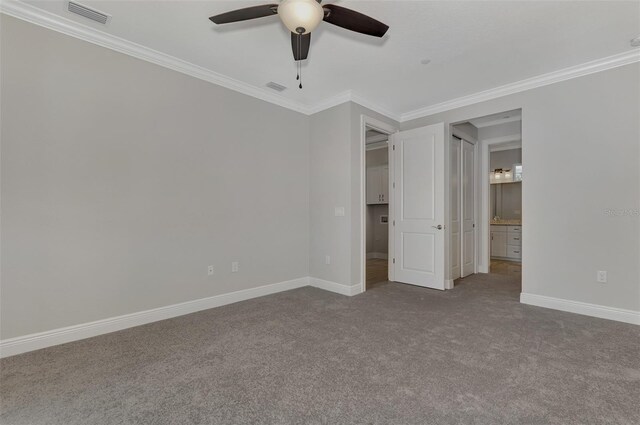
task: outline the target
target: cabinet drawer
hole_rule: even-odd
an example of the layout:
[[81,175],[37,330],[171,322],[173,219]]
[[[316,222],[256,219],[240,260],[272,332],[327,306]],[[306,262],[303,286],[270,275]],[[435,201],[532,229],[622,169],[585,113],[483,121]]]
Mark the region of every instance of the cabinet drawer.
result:
[[491,225],[490,228],[491,232],[506,232],[507,230],[507,226],[499,225]]
[[521,247],[519,246],[507,245],[507,257],[510,258],[515,258],[520,259],[521,257]]
[[507,231],[510,232],[516,232],[521,233],[521,226],[506,226],[508,227]]
[[507,234],[507,243],[508,245],[521,246],[521,233],[509,232]]

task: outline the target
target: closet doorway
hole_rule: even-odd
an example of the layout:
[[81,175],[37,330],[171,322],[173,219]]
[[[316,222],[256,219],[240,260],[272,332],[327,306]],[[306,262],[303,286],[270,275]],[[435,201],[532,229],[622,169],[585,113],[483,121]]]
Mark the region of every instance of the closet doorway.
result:
[[388,281],[389,225],[389,162],[388,135],[369,128],[366,134],[365,168],[366,172],[365,186],[366,190],[365,206],[366,212],[366,288],[370,289]]
[[477,272],[476,261],[476,190],[476,148],[475,143],[460,136],[454,130],[450,143],[450,178],[451,192],[450,196],[451,216],[451,280],[466,277]]
[[515,284],[520,284],[522,251],[522,195],[523,191],[522,162],[522,111],[518,109],[471,119],[451,126],[450,154],[450,250],[450,269],[451,282],[477,272],[507,276]]
[[363,291],[368,290],[386,284],[390,279],[389,237],[390,227],[389,219],[390,187],[390,160],[389,141],[390,135],[397,130],[387,124],[366,116],[362,116],[362,196],[361,200],[362,212],[362,286]]

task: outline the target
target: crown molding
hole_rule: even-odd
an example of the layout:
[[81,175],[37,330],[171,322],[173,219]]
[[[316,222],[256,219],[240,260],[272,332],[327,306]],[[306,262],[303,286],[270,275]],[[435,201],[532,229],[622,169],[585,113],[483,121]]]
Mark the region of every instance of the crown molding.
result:
[[352,90],[348,90],[319,102],[312,106],[307,111],[309,115],[311,115],[344,103],[349,102],[357,103],[361,106],[369,109],[386,117],[399,122],[400,118],[400,115],[381,106],[356,93]]
[[401,115],[387,109],[370,101],[363,97],[351,91],[351,101],[371,110],[389,118],[399,123],[401,122]]
[[563,69],[476,93],[401,114],[401,122],[403,122],[470,105],[521,92],[571,79],[638,62],[640,62],[640,49],[636,49]]
[[336,95],[325,99],[319,102],[312,106],[309,106],[307,110],[308,115],[311,115],[347,102],[351,101],[352,95],[350,90],[347,90]]
[[636,49],[498,87],[403,113],[394,112],[350,90],[345,91],[311,105],[305,104],[268,91],[260,87],[252,85],[127,40],[46,11],[18,0],[0,0],[0,12],[25,21],[158,65],[300,113],[310,115],[347,102],[353,102],[396,121],[400,123],[473,104],[579,77],[640,61],[640,49]]
[[46,11],[26,3],[16,0],[0,0],[0,12],[13,17],[77,38],[176,71],[241,93],[268,102],[308,115],[309,107],[301,103],[273,93],[269,93],[264,89],[246,83],[141,45]]

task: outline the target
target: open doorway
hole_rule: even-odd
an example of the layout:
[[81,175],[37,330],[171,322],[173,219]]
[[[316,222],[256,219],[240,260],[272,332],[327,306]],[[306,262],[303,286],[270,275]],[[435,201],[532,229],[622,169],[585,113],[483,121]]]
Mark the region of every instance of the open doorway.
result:
[[393,271],[389,266],[392,261],[390,257],[390,221],[389,206],[392,196],[390,189],[390,183],[393,166],[390,162],[391,154],[389,147],[390,136],[398,130],[394,126],[362,114],[361,119],[361,212],[361,292],[384,284],[393,279]]
[[389,135],[368,127],[366,132],[365,151],[365,207],[366,227],[366,290],[371,289],[388,281],[389,225],[389,152],[388,143]]
[[452,280],[462,279],[472,273],[481,272],[506,276],[521,286],[522,236],[522,172],[523,168],[522,153],[522,110],[513,110],[472,119],[452,126],[450,148],[450,236],[450,271]]
[[522,239],[522,149],[520,141],[490,145],[489,150],[489,173],[490,189],[489,193],[490,221],[490,273],[509,275],[521,279]]

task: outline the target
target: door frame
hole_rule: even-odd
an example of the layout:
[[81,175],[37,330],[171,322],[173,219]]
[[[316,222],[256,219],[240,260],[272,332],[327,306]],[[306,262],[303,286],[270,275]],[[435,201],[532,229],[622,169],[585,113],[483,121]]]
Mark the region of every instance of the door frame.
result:
[[[360,208],[360,246],[361,292],[366,292],[366,227],[367,223],[366,204],[366,132],[367,128],[373,129],[389,136],[399,131],[397,127],[367,115],[361,114],[360,137]],[[393,232],[388,230],[388,261],[391,262],[393,257]],[[389,174],[390,184],[393,174],[393,149],[388,148],[389,160]],[[392,224],[393,216],[392,209],[389,207],[388,222]],[[388,266],[389,280],[393,280],[393,268]],[[389,193],[389,206],[393,200],[392,190],[390,188]]]

